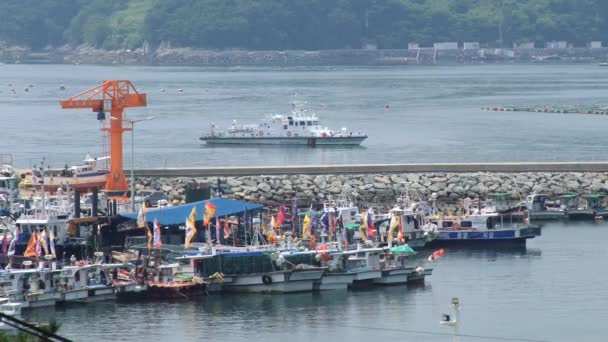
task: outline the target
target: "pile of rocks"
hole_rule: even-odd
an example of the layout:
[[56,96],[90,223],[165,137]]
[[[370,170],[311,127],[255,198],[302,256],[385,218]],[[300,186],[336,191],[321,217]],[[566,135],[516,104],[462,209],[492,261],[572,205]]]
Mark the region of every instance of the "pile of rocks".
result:
[[[288,202],[297,197],[300,203],[316,203],[324,201],[331,197],[345,195],[360,202],[392,205],[403,189],[405,183],[409,183],[409,187],[416,190],[426,199],[435,193],[438,206],[450,206],[465,198],[484,198],[490,193],[502,192],[507,194],[513,200],[519,200],[531,193],[542,193],[554,196],[569,192],[578,194],[593,193],[608,194],[608,173],[566,173],[531,172],[529,173],[413,173],[389,174],[299,175],[219,177],[224,197],[254,201],[277,202]],[[173,201],[184,202],[187,187],[191,184],[207,183],[213,185],[217,184],[218,177],[196,179],[182,178],[139,178],[136,183],[136,190],[148,189],[165,191]]]

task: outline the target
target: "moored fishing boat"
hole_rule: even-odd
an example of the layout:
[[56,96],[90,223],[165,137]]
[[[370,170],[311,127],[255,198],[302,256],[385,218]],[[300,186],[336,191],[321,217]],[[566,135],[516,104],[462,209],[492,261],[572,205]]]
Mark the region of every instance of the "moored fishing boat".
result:
[[225,252],[214,255],[212,259],[204,260],[201,266],[201,276],[208,277],[219,272],[223,274],[223,291],[228,292],[280,293],[304,292],[313,291],[313,282],[321,278],[326,268],[313,266],[316,252],[312,251],[302,252],[285,252],[257,250]]
[[353,281],[350,286],[352,288],[359,288],[373,285],[375,279],[380,279],[382,276],[382,271],[380,267],[380,256],[383,252],[383,248],[365,248],[360,245],[358,245],[356,250],[349,250],[342,252],[346,258],[346,267],[348,271],[354,274]]
[[409,256],[417,253],[407,245],[402,245],[389,248],[385,248],[383,253],[380,256],[380,267],[382,271],[382,277],[373,280],[373,283],[377,285],[397,285],[410,284],[414,282],[424,282],[425,276],[432,274],[432,268],[424,268],[418,265],[407,265],[407,261]]
[[526,240],[542,235],[540,225],[534,225],[524,222],[511,222],[504,217],[495,212],[489,213],[474,213],[469,215],[459,216],[436,216],[431,218],[431,222],[437,225],[438,229],[438,237],[428,245],[433,246],[440,246],[452,244],[476,244],[480,245],[501,244],[525,244]]
[[207,144],[278,145],[322,146],[327,145],[339,146],[360,145],[368,136],[360,132],[349,131],[345,128],[334,130],[321,126],[320,120],[316,115],[295,105],[290,115],[271,115],[258,125],[238,125],[235,119],[228,130],[220,130],[212,123],[210,132],[199,138]]

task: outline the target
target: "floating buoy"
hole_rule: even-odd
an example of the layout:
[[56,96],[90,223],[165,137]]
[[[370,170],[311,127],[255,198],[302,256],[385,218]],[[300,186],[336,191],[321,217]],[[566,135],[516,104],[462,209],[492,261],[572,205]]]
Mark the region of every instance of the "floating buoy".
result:
[[384,107],[385,109],[389,109],[390,108],[389,104],[385,104]]
[[61,84],[59,87],[60,90],[65,90],[66,89],[65,85]]
[[25,92],[29,92],[29,88],[26,87],[24,90]]
[[162,94],[163,93],[167,91],[165,89],[161,89]]
[[179,88],[178,91],[178,92],[182,93],[180,92],[183,92],[183,89]]

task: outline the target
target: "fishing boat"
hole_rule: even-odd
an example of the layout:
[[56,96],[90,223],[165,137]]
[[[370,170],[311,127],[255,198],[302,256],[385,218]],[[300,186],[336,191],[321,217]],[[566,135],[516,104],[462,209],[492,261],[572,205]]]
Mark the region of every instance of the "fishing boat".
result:
[[205,295],[205,282],[197,276],[190,274],[181,272],[179,263],[160,265],[156,268],[157,274],[153,280],[147,282],[148,287],[146,297],[153,299],[188,299],[200,297]]
[[280,145],[321,146],[358,146],[368,137],[365,133],[350,131],[345,128],[334,130],[321,125],[320,119],[313,113],[294,105],[291,114],[283,115],[268,115],[260,124],[240,125],[235,119],[228,130],[220,130],[215,124],[211,124],[211,130],[199,138],[208,145],[218,144],[259,145]]
[[601,201],[604,195],[598,194],[588,194],[579,197],[577,194],[567,193],[560,196],[561,205],[566,215],[569,220],[582,220],[593,221],[596,217],[596,210],[601,209]]
[[494,212],[478,211],[468,215],[458,216],[447,215],[445,216],[433,216],[430,221],[438,226],[438,237],[428,245],[430,246],[456,244],[476,244],[487,245],[496,243],[501,244],[525,244],[526,240],[541,235],[541,227],[524,222],[513,222],[509,219]]
[[354,280],[355,273],[347,270],[347,267],[345,255],[342,253],[341,246],[335,246],[335,243],[330,243],[317,246],[318,253],[316,259],[318,260],[321,267],[326,267],[327,269],[321,278],[313,282],[313,291],[338,290],[347,290]]
[[380,256],[383,252],[383,248],[364,248],[360,243],[355,250],[349,250],[342,252],[345,256],[346,267],[348,271],[354,273],[353,281],[350,287],[353,288],[361,288],[373,285],[375,280],[382,278],[382,271],[380,267]]
[[[390,230],[392,216],[397,220],[398,226],[404,241],[410,247],[416,249],[424,248],[426,245],[437,237],[437,226],[427,220],[427,213],[432,210],[415,189],[410,187],[411,183],[406,182],[395,206],[389,212],[383,220],[379,221],[385,230]],[[389,247],[391,246],[394,241],[389,241]],[[395,235],[390,238],[395,238]]]
[[559,206],[549,200],[549,196],[545,194],[538,194],[534,193],[527,196],[525,204],[526,206],[528,217],[532,220],[557,220],[566,218],[566,214],[564,210]]
[[410,284],[422,281],[424,282],[425,277],[432,274],[432,268],[424,268],[418,265],[408,265],[407,262],[410,255],[416,254],[416,252],[407,245],[401,245],[389,248],[384,248],[383,254],[380,254],[380,267],[382,271],[382,277],[374,279],[373,283],[377,285],[397,285]]
[[282,252],[278,251],[253,249],[248,251],[235,251],[218,253],[211,259],[204,260],[201,266],[201,276],[209,277],[216,273],[222,273],[223,281],[222,290],[226,292],[269,293],[313,292],[313,282],[320,279],[327,268],[314,266],[315,251],[306,251],[302,252],[292,251]]
[[[108,172],[104,167],[100,167],[99,163],[110,158],[109,156],[96,158],[87,154],[80,165],[75,165],[68,168],[67,164],[63,170],[47,171],[43,172],[39,170],[33,169],[31,176],[31,183],[36,189],[41,191],[43,187],[47,192],[54,193],[67,186],[73,189],[83,192],[87,192],[91,191],[95,188],[103,188],[106,182]],[[44,181],[44,187],[42,184]]]

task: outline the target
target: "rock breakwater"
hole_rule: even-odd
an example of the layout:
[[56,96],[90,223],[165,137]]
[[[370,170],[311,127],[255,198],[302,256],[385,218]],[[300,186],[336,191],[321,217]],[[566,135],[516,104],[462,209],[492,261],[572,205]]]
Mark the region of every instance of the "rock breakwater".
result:
[[415,189],[420,193],[423,199],[428,199],[435,193],[438,207],[451,207],[463,198],[485,198],[489,193],[504,192],[514,201],[521,199],[533,192],[555,196],[565,193],[574,193],[578,194],[593,193],[608,194],[608,173],[548,172],[528,172],[526,173],[419,173],[319,175],[288,175],[188,178],[140,178],[136,180],[136,189],[162,190],[175,202],[183,202],[188,188],[202,183],[217,187],[218,178],[223,197],[264,202],[288,202],[297,197],[302,206],[308,203],[319,203],[344,194],[362,205],[385,206],[393,205],[407,182],[410,188]]

